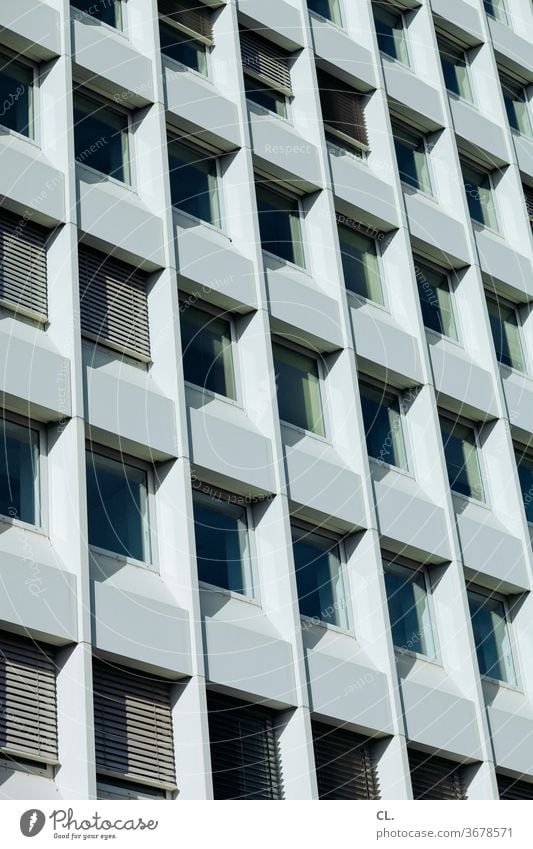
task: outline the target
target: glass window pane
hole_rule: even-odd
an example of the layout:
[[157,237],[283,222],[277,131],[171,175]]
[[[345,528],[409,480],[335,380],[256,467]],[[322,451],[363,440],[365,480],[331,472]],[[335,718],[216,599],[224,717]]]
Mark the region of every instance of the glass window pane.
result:
[[218,193],[218,184],[216,160],[212,154],[191,148],[176,141],[170,141],[168,145],[169,167],[171,190],[171,198],[173,206],[195,217],[220,227],[220,213]]
[[521,371],[525,370],[516,311],[511,307],[499,301],[487,298],[490,323],[496,351],[499,362]]
[[76,160],[116,179],[126,183],[130,183],[128,120],[126,115],[96,100],[77,93],[74,97],[74,128]]
[[369,299],[382,304],[383,300],[375,240],[346,226],[338,225],[339,236],[345,284],[347,289]]
[[502,90],[507,114],[510,126],[515,130],[525,135],[531,135],[531,124],[529,112],[529,106],[525,89],[522,85],[507,78],[501,77]]
[[408,468],[399,403],[397,396],[375,389],[365,384],[361,384],[360,388],[363,416],[368,454],[375,459],[405,470]]
[[340,13],[339,0],[308,0],[308,8],[325,18],[339,25],[341,24],[341,18]]
[[281,420],[324,437],[324,426],[320,393],[320,382],[317,361],[313,358],[279,344],[273,343],[273,350],[279,412]]
[[300,223],[299,208],[297,200],[274,192],[262,185],[256,184],[256,191],[261,239],[263,249],[282,259],[304,267],[304,256]]
[[100,548],[141,561],[149,561],[150,553],[148,529],[147,484],[146,472],[140,469],[89,451],[87,455],[87,494],[89,543]]
[[476,221],[497,231],[497,221],[491,184],[489,176],[470,167],[463,164],[462,167],[464,183],[470,215]]
[[473,101],[464,50],[450,43],[444,39],[439,38],[438,42],[441,61],[446,87],[449,91],[471,102]]
[[299,599],[300,613],[318,620],[344,628],[348,627],[345,596],[341,563],[337,545],[331,540],[298,528],[293,528],[293,550]]
[[521,452],[517,453],[516,459],[519,479],[527,521],[533,524],[533,459]]
[[389,612],[391,623],[393,642],[396,647],[415,652],[431,657],[435,657],[435,649],[431,624],[429,605],[425,582],[424,574],[394,563],[385,563],[385,579]]
[[229,321],[183,303],[180,315],[184,376],[185,380],[195,385],[230,398],[235,399],[235,386],[232,353],[231,326]]
[[444,449],[450,487],[453,491],[462,494],[480,501],[484,501],[484,493],[474,430],[458,422],[454,422],[446,418],[440,418]]
[[161,52],[167,57],[189,68],[207,76],[207,50],[205,45],[197,41],[178,29],[160,20],[159,27]]
[[431,193],[431,188],[427,158],[424,140],[416,137],[397,125],[393,125],[394,142],[401,181],[419,190]]
[[384,53],[389,56],[404,64],[408,64],[408,57],[405,33],[402,15],[391,11],[377,2],[373,7],[374,18],[379,49]]
[[484,6],[487,13],[488,14],[506,25],[508,21],[504,0],[484,0]]
[[246,595],[252,595],[251,564],[246,511],[245,507],[202,493],[194,492],[194,514],[196,550],[199,580],[212,585]]
[[416,261],[415,269],[424,323],[426,327],[451,338],[458,339],[452,307],[452,299],[449,282],[447,275],[434,270]]
[[33,69],[7,56],[0,54],[0,125],[29,137],[33,136]]
[[287,117],[287,99],[285,95],[273,89],[261,82],[245,74],[244,79],[246,97],[257,105],[282,117]]
[[3,419],[0,421],[1,429],[0,480],[0,514],[35,525],[39,524],[38,485],[39,458],[38,451],[38,432]]
[[120,0],[71,0],[72,6],[113,27],[117,28],[121,28],[121,4]]
[[516,686],[516,677],[504,607],[502,601],[469,591],[468,597],[480,674],[511,684]]

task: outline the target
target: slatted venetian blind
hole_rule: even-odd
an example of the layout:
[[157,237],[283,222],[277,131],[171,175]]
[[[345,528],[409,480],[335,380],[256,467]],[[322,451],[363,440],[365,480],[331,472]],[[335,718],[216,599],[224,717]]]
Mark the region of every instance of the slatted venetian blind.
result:
[[161,16],[187,34],[208,45],[213,45],[212,11],[203,4],[194,0],[159,0],[159,12]]
[[501,800],[533,800],[533,783],[515,779],[505,775],[498,774],[497,777],[499,796]]
[[467,799],[463,784],[461,767],[452,761],[415,750],[409,750],[409,759],[412,787],[414,799],[437,800],[446,800]]
[[0,300],[32,311],[45,318],[47,313],[47,261],[45,244],[48,232],[38,225],[6,210],[0,210]]
[[240,29],[240,37],[241,55],[244,73],[258,79],[268,86],[279,91],[288,96],[292,96],[291,79],[287,53],[261,36],[249,30]]
[[364,148],[368,148],[368,138],[361,96],[340,81],[328,74],[318,70],[318,80],[323,119],[326,130],[356,143]]
[[313,722],[312,726],[318,788],[320,799],[341,800],[380,799],[378,776],[372,753],[372,741],[362,736],[343,729],[337,729],[321,723]]

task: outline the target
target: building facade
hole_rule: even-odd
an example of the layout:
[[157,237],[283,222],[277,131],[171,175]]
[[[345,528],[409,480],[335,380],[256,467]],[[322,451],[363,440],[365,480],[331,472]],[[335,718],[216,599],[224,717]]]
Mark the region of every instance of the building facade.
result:
[[0,332],[3,434],[0,471],[0,794],[3,799],[422,798],[533,798],[533,556],[533,382],[533,140],[531,107],[533,12],[530,0],[227,0],[47,0],[2,4],[0,43]]

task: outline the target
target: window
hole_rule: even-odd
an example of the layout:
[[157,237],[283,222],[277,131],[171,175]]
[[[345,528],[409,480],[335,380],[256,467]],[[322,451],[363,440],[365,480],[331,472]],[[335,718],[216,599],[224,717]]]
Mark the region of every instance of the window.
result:
[[403,431],[399,396],[394,393],[366,383],[361,382],[360,389],[364,426],[368,453],[370,457],[407,471],[408,467]]
[[300,206],[297,198],[273,189],[266,183],[256,181],[256,192],[261,240],[263,249],[288,262],[293,263],[301,267],[305,267],[305,263],[300,216]]
[[205,76],[208,76],[208,50],[213,44],[212,18],[211,11],[196,0],[159,0],[159,27],[161,51],[164,56]]
[[108,105],[102,101],[78,92],[74,93],[74,129],[75,157],[78,162],[125,183],[131,182],[129,145],[128,117],[126,113]]
[[122,262],[79,244],[78,253],[80,306],[80,322],[83,335],[102,344],[146,361],[150,361],[150,342],[147,295],[146,290],[146,276],[139,270]]
[[16,423],[0,417],[1,437],[2,435],[0,458],[0,514],[35,525],[40,524],[39,505],[39,433],[28,426]]
[[372,4],[378,44],[380,51],[390,57],[406,65],[410,64],[407,47],[404,18],[401,12],[389,3],[384,3],[376,2]]
[[429,581],[426,572],[413,566],[407,566],[395,560],[385,560],[384,564],[385,580],[393,643],[396,648],[435,658],[436,654],[429,603]]
[[141,561],[148,562],[150,558],[148,507],[147,473],[141,468],[108,457],[93,451],[87,451],[86,459],[89,544],[105,550]]
[[518,474],[527,521],[533,524],[533,457],[526,448],[515,446],[515,452]]
[[498,224],[493,194],[493,189],[491,177],[489,173],[478,168],[462,162],[461,164],[465,190],[471,219],[494,230],[498,230]]
[[392,130],[400,178],[402,182],[418,190],[431,194],[431,187],[425,137],[415,133],[393,119]]
[[236,392],[232,353],[232,337],[230,321],[222,316],[206,310],[190,306],[184,301],[181,306],[180,316],[184,378],[187,382],[232,399],[236,399]]
[[449,278],[446,273],[434,267],[429,266],[415,258],[415,269],[423,319],[425,327],[457,341],[458,336],[452,306],[452,297]]
[[452,491],[484,502],[484,494],[477,448],[475,427],[441,415],[440,423],[449,482]]
[[46,243],[48,231],[33,222],[2,209],[0,213],[0,303],[16,311],[29,311],[32,316],[45,320],[47,313],[47,264]]
[[33,87],[34,71],[31,66],[18,61],[8,55],[0,54],[0,125],[28,137],[33,137],[33,122],[34,118],[33,95]]
[[323,437],[325,432],[320,390],[320,380],[318,364],[317,360],[312,356],[290,347],[274,342],[273,347],[274,364],[276,379],[278,404],[280,419],[304,430],[309,431]]
[[170,139],[168,144],[169,169],[171,192],[171,202],[174,207],[195,217],[211,224],[216,227],[221,228],[221,220],[219,199],[217,157],[212,153],[193,148],[177,140]]
[[292,97],[292,90],[288,54],[261,36],[249,30],[240,29],[240,37],[241,55],[243,67],[246,96],[249,100],[269,111],[283,117],[287,117],[287,99]]
[[333,800],[364,800],[380,798],[378,774],[374,761],[372,741],[351,731],[334,727],[313,721],[312,726],[313,742],[319,798]]
[[215,692],[207,692],[207,701],[214,800],[239,799],[264,799],[277,800],[283,797],[282,780],[275,726],[276,718],[275,712],[259,705],[250,704]]
[[413,795],[414,800],[463,800],[467,798],[464,787],[463,770],[458,764],[447,759],[431,755],[409,748],[408,754]]
[[199,581],[248,596],[253,596],[253,584],[247,509],[245,499],[215,490],[207,486],[203,486],[193,492],[196,550]]
[[44,644],[3,631],[0,634],[0,686],[2,709],[0,713],[0,751],[2,756],[15,764],[19,761],[24,764],[31,762],[42,764],[57,764],[58,751],[57,734],[56,666],[54,651]]
[[98,782],[98,798],[158,798],[157,790],[172,791],[176,789],[173,731],[169,683],[144,672],[132,670],[94,658],[93,663],[93,684],[96,766]]
[[314,533],[295,525],[292,529],[292,541],[300,610],[301,614],[321,622],[347,629],[348,623],[342,565],[339,550],[338,541],[322,534]]
[[510,776],[497,773],[497,779],[499,796],[500,800],[533,800],[533,784],[529,781],[521,780]]
[[498,361],[503,364],[523,372],[525,371],[525,365],[521,342],[517,310],[513,304],[497,296],[491,296],[487,294],[487,303],[491,328]]
[[486,595],[469,589],[468,596],[473,631],[480,674],[515,686],[517,682],[505,607],[503,599],[492,595]]
[[483,0],[485,10],[488,15],[501,22],[507,25],[508,21],[504,0]]
[[442,68],[446,87],[448,91],[472,103],[473,99],[469,76],[469,70],[466,58],[465,48],[451,41],[442,35],[438,35],[437,39]]
[[307,0],[308,9],[326,19],[340,26],[341,25],[340,0]]
[[362,97],[349,86],[321,70],[317,70],[318,82],[325,133],[328,140],[360,156],[368,149],[368,140],[362,103]]
[[337,214],[338,230],[344,278],[346,288],[352,292],[380,304],[383,304],[383,298],[377,252],[376,240],[365,233],[365,227],[351,226],[340,222],[345,218]]
[[510,127],[517,132],[527,136],[532,136],[532,128],[529,110],[529,104],[527,90],[525,84],[519,82],[500,72],[500,81],[506,110]]
[[71,0],[71,4],[77,9],[82,11],[100,21],[118,29],[122,28],[122,4],[121,0]]

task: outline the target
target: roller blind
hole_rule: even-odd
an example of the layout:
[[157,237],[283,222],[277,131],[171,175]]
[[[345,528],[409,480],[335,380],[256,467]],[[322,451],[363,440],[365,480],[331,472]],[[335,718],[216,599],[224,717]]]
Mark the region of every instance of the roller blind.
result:
[[195,0],[159,0],[159,12],[167,21],[172,23],[185,33],[209,45],[213,44],[212,14],[210,9]]
[[55,664],[53,650],[32,640],[3,632],[0,636],[0,751],[45,763],[56,763],[58,754],[57,741],[57,716]]
[[360,96],[340,81],[329,75],[319,71],[318,79],[323,119],[326,129],[367,148],[368,144],[368,138],[362,104]]
[[498,773],[497,778],[499,797],[502,800],[533,800],[533,783],[515,779]]
[[126,349],[147,359],[150,355],[150,345],[145,275],[132,267],[89,248],[79,245],[79,273],[80,295],[81,329],[83,333],[100,342],[122,350]]
[[282,786],[275,732],[274,713],[257,705],[251,705],[220,694],[208,693],[208,711],[214,799],[282,799]]
[[524,185],[524,194],[528,216],[531,224],[533,224],[533,189]]
[[372,754],[372,742],[359,735],[343,729],[336,729],[318,722],[313,722],[312,726],[318,788],[320,799],[341,800],[363,800],[380,798],[378,777]]
[[45,244],[48,233],[45,229],[36,224],[5,210],[0,210],[0,299],[37,313],[44,318],[47,313],[47,264]]
[[168,683],[149,675],[95,660],[93,666],[94,710],[96,757],[97,770],[100,774],[123,778],[173,790],[176,782],[172,722]]
[[462,768],[452,761],[414,750],[409,750],[409,760],[413,795],[415,800],[454,800],[467,798],[462,781]]
[[258,79],[270,87],[280,91],[288,96],[292,96],[291,80],[287,54],[275,45],[257,34],[241,28],[240,33],[241,56],[245,73]]

